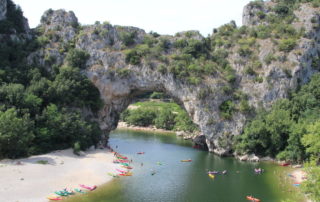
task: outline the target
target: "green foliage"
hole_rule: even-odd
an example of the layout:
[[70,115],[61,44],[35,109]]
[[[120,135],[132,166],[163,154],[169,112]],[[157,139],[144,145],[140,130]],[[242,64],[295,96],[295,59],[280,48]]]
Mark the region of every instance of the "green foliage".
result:
[[74,143],[73,149],[73,153],[77,155],[81,155],[80,154],[81,149],[80,142],[79,143],[78,141]]
[[22,115],[24,116],[19,116],[15,108],[11,108],[5,111],[0,111],[0,158],[15,158],[28,155],[28,151],[32,141],[34,138],[34,134],[32,129],[33,127],[33,121],[29,118],[28,114]]
[[176,115],[172,113],[172,111],[167,108],[163,109],[162,109],[158,112],[156,117],[154,121],[156,127],[159,128],[168,130],[172,130],[174,128],[175,124],[175,119]]
[[78,49],[70,49],[66,57],[66,59],[68,63],[71,67],[77,67],[81,69],[85,68],[86,62],[88,58],[89,60],[90,54],[85,51]]
[[307,133],[303,136],[301,140],[302,144],[306,147],[306,153],[313,156],[317,162],[320,162],[320,125],[320,121],[318,121],[313,124],[309,125],[307,128]]
[[320,118],[319,114],[320,110],[320,92],[318,86],[320,83],[320,74],[315,74],[309,83],[305,85],[298,91],[291,94],[291,100],[286,99],[280,100],[275,104],[269,112],[259,111],[257,115],[245,128],[243,135],[237,138],[235,146],[236,151],[240,153],[247,152],[252,152],[261,155],[277,156],[278,159],[297,162],[301,162],[312,155],[319,162],[320,146],[319,148],[320,138],[319,140],[320,134],[318,132],[320,128]]
[[276,58],[273,54],[269,53],[264,59],[264,62],[269,65],[270,63],[271,65],[271,62],[276,60]]
[[120,32],[120,38],[122,42],[123,42],[125,46],[129,46],[133,45],[135,41],[134,40],[135,36],[136,38],[136,32],[127,32],[124,31]]
[[159,128],[170,130],[181,130],[191,132],[197,130],[197,128],[188,115],[180,106],[175,103],[171,102],[167,103],[168,102],[154,101],[150,101],[146,102],[140,102],[133,104],[133,105],[139,108],[135,109],[128,109],[121,113],[120,119],[126,122],[131,125],[141,126],[145,126],[154,125]]
[[34,143],[32,149],[32,153],[38,153],[47,152],[56,149],[65,149],[73,145],[77,142],[81,145],[81,149],[85,149],[93,145],[97,144],[100,138],[101,134],[98,124],[91,123],[82,119],[80,112],[76,111],[70,111],[65,108],[59,109],[55,104],[50,104],[37,119]]
[[232,100],[227,100],[223,102],[219,107],[220,112],[220,116],[224,119],[231,119],[232,117],[232,115],[235,110],[235,105]]
[[152,125],[154,124],[154,120],[156,116],[156,111],[154,110],[148,109],[148,110],[140,108],[139,108],[135,110],[131,110],[128,117],[124,117],[124,120],[130,125],[143,126],[143,127]]
[[282,39],[281,41],[280,39],[279,45],[279,49],[280,51],[289,52],[296,46],[296,39]]

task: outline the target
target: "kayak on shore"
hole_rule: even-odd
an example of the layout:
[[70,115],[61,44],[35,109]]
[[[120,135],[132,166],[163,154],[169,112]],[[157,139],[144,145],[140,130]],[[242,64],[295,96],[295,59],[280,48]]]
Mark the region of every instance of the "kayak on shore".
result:
[[97,187],[96,185],[92,186],[88,186],[81,184],[78,185],[81,187],[87,189],[91,191],[95,190]]

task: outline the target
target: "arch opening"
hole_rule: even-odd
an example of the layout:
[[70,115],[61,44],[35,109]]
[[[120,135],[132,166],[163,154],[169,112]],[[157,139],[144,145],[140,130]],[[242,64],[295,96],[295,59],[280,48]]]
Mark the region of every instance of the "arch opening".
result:
[[206,137],[202,135],[198,125],[193,122],[191,115],[187,111],[183,103],[179,99],[175,98],[164,91],[144,90],[132,90],[129,95],[127,101],[121,110],[118,111],[118,115],[113,117],[117,117],[115,130],[119,125],[122,127],[126,126],[141,127],[154,130],[175,132],[177,136],[182,136],[182,138],[192,140],[194,148],[208,151],[208,147],[206,143]]

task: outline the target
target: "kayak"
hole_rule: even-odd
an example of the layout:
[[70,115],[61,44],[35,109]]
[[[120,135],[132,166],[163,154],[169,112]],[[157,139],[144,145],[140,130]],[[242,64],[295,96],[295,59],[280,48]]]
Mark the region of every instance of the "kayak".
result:
[[68,194],[63,191],[55,191],[54,193],[60,196],[68,196]]
[[283,163],[279,165],[283,166],[289,166],[291,164],[289,163]]
[[181,160],[181,162],[191,162],[193,160],[190,159],[186,159],[188,160]]
[[255,202],[260,202],[261,200],[253,197],[251,196],[246,196],[247,200],[249,200]]
[[87,193],[82,190],[77,188],[76,188],[74,190],[79,193],[83,193],[81,194]]
[[120,164],[125,166],[129,166],[129,164],[127,163],[120,163]]
[[208,174],[219,174],[221,172],[217,171],[208,171]]
[[58,196],[48,196],[47,199],[52,200],[63,200],[63,198]]
[[209,173],[208,176],[213,179],[214,179],[215,175],[214,177],[214,174]]
[[118,175],[120,176],[132,176],[132,173],[128,172],[129,173],[122,173]]
[[122,173],[126,173],[128,171],[119,170],[121,169],[116,169],[117,171]]
[[89,187],[91,186],[82,185],[84,184],[79,184],[80,187],[87,189],[91,191],[95,190],[97,187],[96,185]]
[[128,169],[132,169],[132,167],[128,166],[121,165],[123,166],[121,167]]
[[72,191],[69,192],[66,188],[62,191],[65,193],[69,195],[73,195],[76,194]]
[[145,154],[145,152],[139,152],[136,154]]

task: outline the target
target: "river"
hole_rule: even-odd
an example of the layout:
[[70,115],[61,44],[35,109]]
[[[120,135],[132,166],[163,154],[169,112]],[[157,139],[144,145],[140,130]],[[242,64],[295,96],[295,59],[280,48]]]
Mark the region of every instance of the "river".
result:
[[[79,196],[67,201],[110,202],[222,202],[246,202],[246,195],[251,195],[265,202],[280,202],[285,199],[290,199],[293,201],[302,201],[301,196],[295,187],[291,186],[286,176],[289,171],[279,166],[269,163],[253,163],[241,162],[233,158],[222,158],[210,153],[192,148],[192,142],[178,138],[174,135],[158,134],[147,132],[140,132],[125,130],[116,130],[110,134],[110,146],[123,155],[133,160],[132,167],[133,176],[129,177],[122,177],[104,185],[97,190],[85,196]],[[209,178],[207,174],[207,170],[227,170],[227,175],[215,175],[214,179]],[[266,171],[260,175],[254,173],[254,168],[260,168]],[[184,159],[192,159],[192,162],[180,162]],[[138,155],[137,152],[146,152],[142,155]],[[155,174],[151,175],[154,170]]]

